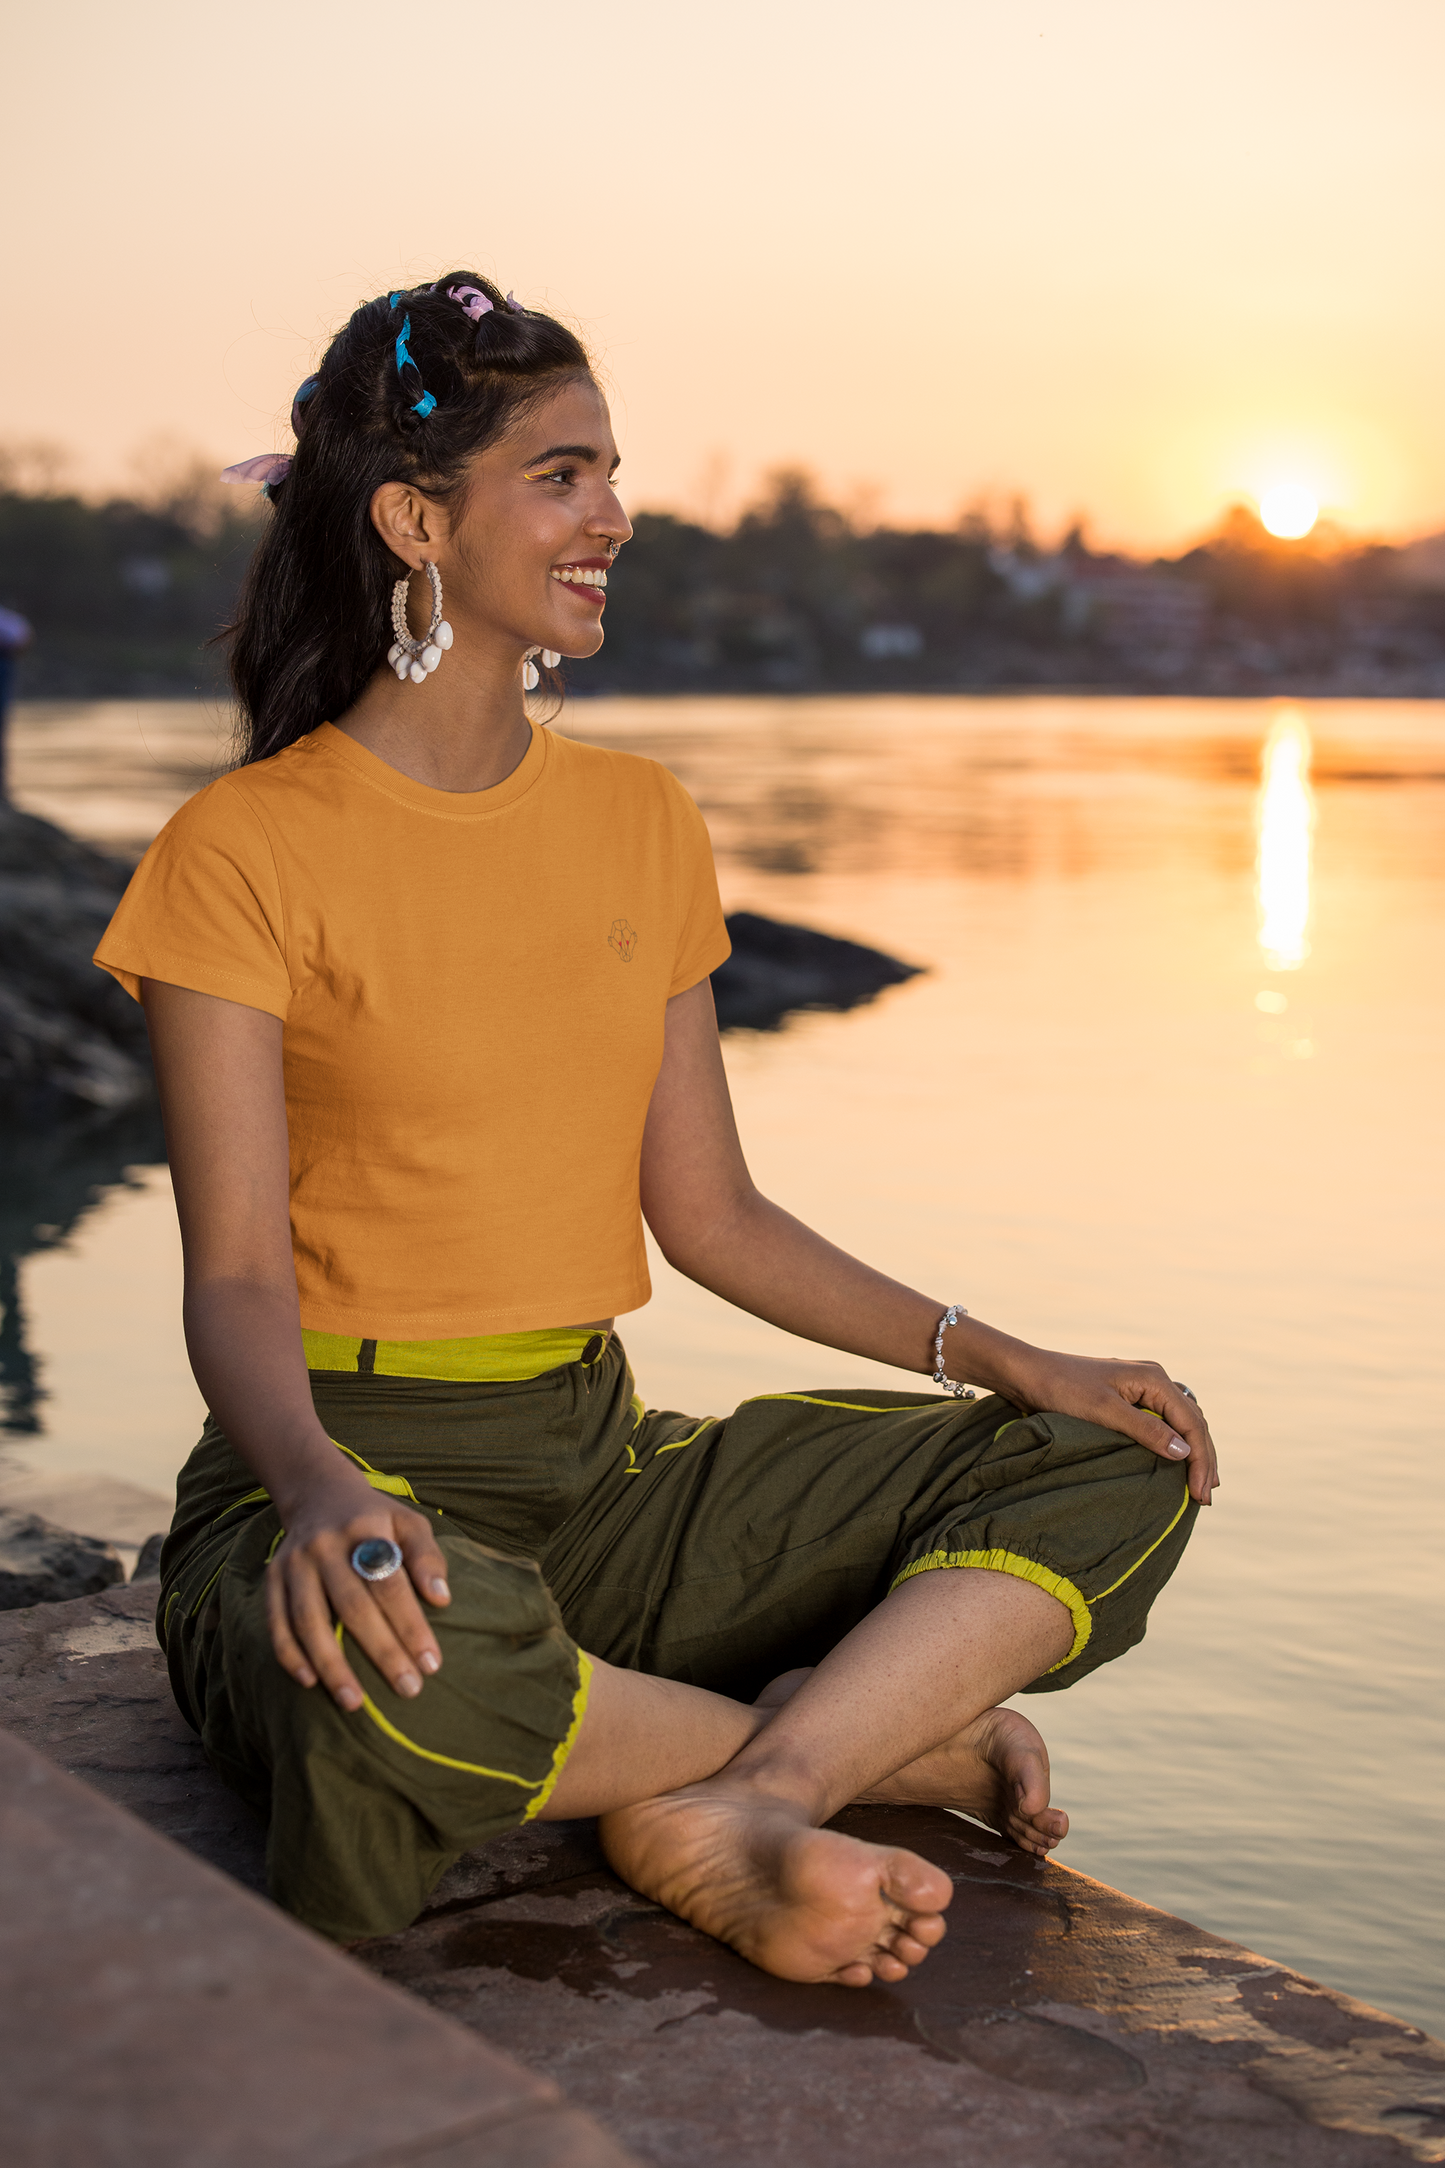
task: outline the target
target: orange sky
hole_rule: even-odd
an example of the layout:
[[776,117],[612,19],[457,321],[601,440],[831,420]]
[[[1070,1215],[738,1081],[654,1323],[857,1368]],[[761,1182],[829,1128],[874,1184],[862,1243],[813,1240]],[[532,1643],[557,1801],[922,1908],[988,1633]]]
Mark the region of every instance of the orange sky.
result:
[[813,466],[829,492],[893,520],[947,520],[979,493],[1026,492],[1046,529],[1082,508],[1103,540],[1175,546],[1210,523],[1229,496],[1301,479],[1353,529],[1408,534],[1445,526],[1442,233],[1445,228],[1445,6],[1433,0],[986,0],[735,0],[716,10],[658,0],[497,5],[494,0],[255,0],[231,9],[197,0],[55,0],[10,19],[3,142],[7,335],[0,358],[0,440],[65,443],[86,488],[127,482],[136,448],[165,435],[226,461],[288,443],[283,418],[326,329],[368,294],[468,261],[581,323],[612,377],[628,501],[726,515],[781,461]]

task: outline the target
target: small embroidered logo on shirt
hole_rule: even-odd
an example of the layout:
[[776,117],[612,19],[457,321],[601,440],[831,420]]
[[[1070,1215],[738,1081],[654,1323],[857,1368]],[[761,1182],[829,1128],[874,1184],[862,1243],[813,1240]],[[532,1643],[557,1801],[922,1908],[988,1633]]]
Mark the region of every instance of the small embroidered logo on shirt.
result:
[[625,918],[618,918],[613,922],[607,942],[617,953],[624,963],[631,963],[639,937],[637,932]]

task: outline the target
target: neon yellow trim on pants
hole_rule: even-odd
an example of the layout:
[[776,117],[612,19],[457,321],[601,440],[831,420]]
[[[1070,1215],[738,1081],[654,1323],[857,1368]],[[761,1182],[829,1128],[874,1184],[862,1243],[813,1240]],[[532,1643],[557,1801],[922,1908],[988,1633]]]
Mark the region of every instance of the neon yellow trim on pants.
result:
[[1088,1603],[1073,1582],[1043,1566],[1002,1549],[961,1552],[930,1552],[904,1569],[891,1586],[896,1588],[909,1578],[930,1570],[969,1568],[998,1571],[1031,1582],[1059,1600],[1069,1610],[1074,1626],[1074,1642],[1065,1656],[1049,1670],[1055,1671],[1072,1662],[1087,1644],[1093,1628]]
[[[1043,1588],[1069,1608],[1076,1635],[1068,1653],[1050,1668],[1050,1674],[1071,1664],[1087,1644],[1093,1630],[1090,1605],[1074,1583],[1044,1567],[1003,1550],[968,1552],[933,1552],[904,1569],[891,1586],[896,1587],[919,1572],[948,1568],[977,1568],[1007,1572]],[[1092,1599],[1097,1604],[1117,1591],[1141,1567],[1179,1523],[1191,1500],[1186,1478],[1181,1503],[1163,1531],[1115,1582]]]
[[1096,1603],[1115,1592],[1148,1558],[1174,1529],[1190,1503],[1190,1495],[1186,1476],[1184,1496],[1178,1509],[1160,1536],[1143,1552],[1138,1560],[1110,1587],[1102,1591],[1093,1599]]
[[551,1771],[538,1794],[529,1804],[523,1821],[531,1821],[539,1815],[551,1796],[577,1738],[586,1711],[594,1666],[585,1653],[578,1649],[579,1674],[578,1685],[574,1695],[572,1720],[567,1733],[557,1747]]
[[[331,1443],[359,1467],[371,1487],[391,1495],[405,1497],[424,1511],[408,1480],[400,1476],[386,1474],[373,1468],[355,1451],[332,1438]],[[270,1493],[263,1487],[259,1487],[235,1500],[216,1517],[218,1522],[242,1506],[270,1502]]]
[[[371,1374],[438,1381],[525,1382],[580,1359],[589,1342],[608,1335],[571,1329],[543,1329],[530,1332],[439,1340],[376,1340]],[[309,1371],[358,1373],[363,1339],[303,1329],[303,1349]]]
[[[872,1415],[882,1415],[901,1412],[910,1413],[920,1412],[918,1399],[888,1407],[877,1407],[865,1404],[856,1404],[820,1395],[812,1395],[799,1392],[778,1392],[751,1396],[739,1406],[770,1401],[789,1401],[803,1404],[836,1408],[849,1412],[860,1412]],[[948,1408],[951,1403],[940,1398],[939,1408]]]
[[660,1457],[664,1453],[680,1450],[694,1443],[707,1429],[716,1425],[720,1418],[706,1418],[701,1421],[693,1432],[682,1438],[657,1448],[656,1457]]
[[[577,1737],[585,1713],[593,1667],[585,1652],[578,1651],[579,1678],[572,1704],[572,1716],[569,1729],[555,1751],[549,1775],[533,1781],[512,1773],[469,1762],[428,1749],[411,1739],[386,1717],[371,1697],[363,1691],[362,1708],[384,1735],[411,1753],[430,1762],[484,1778],[506,1782],[538,1794],[529,1804],[523,1820],[533,1819],[549,1799]],[[344,1653],[344,1623],[338,1620],[334,1630],[337,1643]]]
[[398,1475],[387,1475],[374,1469],[356,1452],[333,1439],[332,1443],[361,1469],[371,1487],[391,1495],[405,1497],[420,1508],[421,1504],[407,1479]]

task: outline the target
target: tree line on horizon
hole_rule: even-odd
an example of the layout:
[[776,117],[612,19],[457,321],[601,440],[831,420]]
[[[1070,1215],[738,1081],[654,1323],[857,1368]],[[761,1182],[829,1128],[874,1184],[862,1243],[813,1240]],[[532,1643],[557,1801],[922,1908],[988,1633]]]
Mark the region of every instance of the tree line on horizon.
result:
[[[1274,541],[1247,506],[1232,507],[1211,537],[1177,556],[1145,561],[1091,549],[1082,526],[1048,549],[1035,538],[1018,500],[1001,519],[974,509],[950,529],[867,527],[827,503],[804,470],[781,469],[730,528],[710,527],[675,513],[641,511],[610,588],[605,648],[570,672],[573,693],[949,691],[1032,685],[1219,691],[1281,690],[1445,693],[1445,540],[1399,549],[1320,531],[1300,544]],[[25,486],[0,463],[0,604],[21,612],[36,629],[18,690],[27,697],[212,696],[225,686],[224,656],[214,639],[230,612],[265,510],[194,465],[142,495],[95,503],[50,484]]]

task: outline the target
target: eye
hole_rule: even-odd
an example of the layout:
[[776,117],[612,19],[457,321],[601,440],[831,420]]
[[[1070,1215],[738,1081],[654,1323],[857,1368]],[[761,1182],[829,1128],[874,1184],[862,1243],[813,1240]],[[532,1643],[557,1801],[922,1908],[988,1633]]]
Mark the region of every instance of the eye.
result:
[[566,486],[574,485],[576,478],[576,468],[568,466],[562,466],[549,469],[529,471],[524,477],[529,481],[553,482]]

